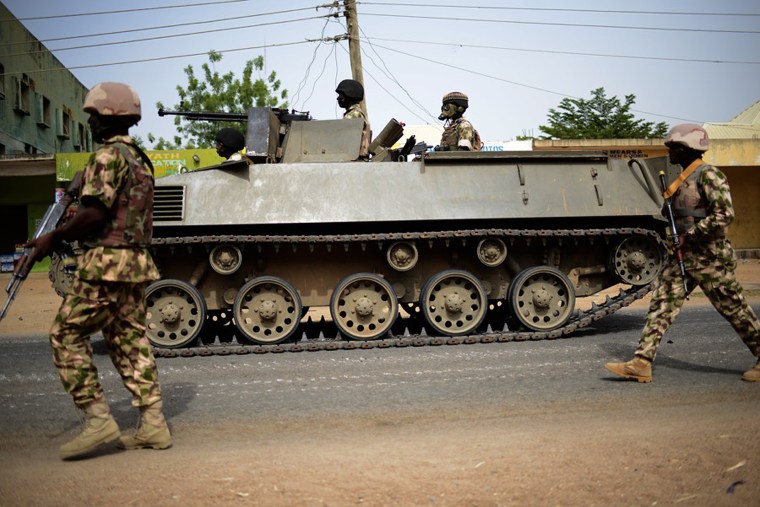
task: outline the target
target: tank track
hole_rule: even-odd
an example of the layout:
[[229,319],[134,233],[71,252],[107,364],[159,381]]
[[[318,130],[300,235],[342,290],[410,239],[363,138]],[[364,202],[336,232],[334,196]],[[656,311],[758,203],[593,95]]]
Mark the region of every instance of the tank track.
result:
[[[586,311],[577,310],[563,327],[550,331],[494,331],[489,327],[485,332],[463,336],[429,336],[424,330],[419,334],[392,335],[381,339],[364,341],[343,339],[338,333],[337,338],[324,338],[321,332],[317,338],[302,337],[299,341],[268,345],[253,345],[233,343],[215,343],[192,347],[174,349],[153,346],[155,357],[191,357],[195,356],[261,354],[310,351],[435,346],[518,341],[534,341],[564,338],[606,316],[610,315],[644,297],[651,290],[651,284],[622,290],[613,297],[608,296],[602,304],[594,304]],[[324,244],[365,243],[387,241],[410,240],[459,239],[487,237],[518,238],[554,239],[575,241],[600,239],[607,241],[614,237],[634,235],[648,236],[662,243],[662,238],[653,230],[641,228],[607,228],[603,229],[483,229],[448,231],[354,235],[327,235],[323,236],[231,235],[154,238],[152,243],[153,247],[194,244],[235,243],[272,243],[291,246]]]

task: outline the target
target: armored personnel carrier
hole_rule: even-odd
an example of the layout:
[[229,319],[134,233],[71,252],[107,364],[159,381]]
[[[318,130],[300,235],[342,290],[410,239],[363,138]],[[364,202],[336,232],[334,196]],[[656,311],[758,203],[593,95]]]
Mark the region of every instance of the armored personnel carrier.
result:
[[[643,162],[609,158],[600,152],[430,152],[410,161],[390,146],[402,137],[403,127],[393,119],[371,145],[372,161],[358,161],[362,120],[298,121],[270,108],[253,108],[248,116],[247,159],[243,162],[230,162],[157,180],[155,188],[153,253],[163,277],[147,289],[149,337],[159,355],[263,352],[555,338],[568,335],[643,296],[664,262],[663,222],[656,176],[666,160]],[[617,293],[584,306],[579,303],[613,288]]]

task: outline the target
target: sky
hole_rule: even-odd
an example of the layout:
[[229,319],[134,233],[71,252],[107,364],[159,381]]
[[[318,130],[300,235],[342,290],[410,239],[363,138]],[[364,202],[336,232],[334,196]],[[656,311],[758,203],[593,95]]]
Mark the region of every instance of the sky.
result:
[[[442,95],[453,90],[468,94],[470,106],[465,114],[486,142],[510,141],[521,135],[542,135],[538,126],[547,124],[547,115],[564,97],[589,99],[593,90],[602,86],[610,98],[635,94],[635,118],[669,124],[727,122],[760,99],[760,2],[737,0],[552,0],[473,0],[357,1],[368,114],[376,134],[392,117],[408,125],[437,124]],[[326,17],[342,10],[342,0],[327,8],[328,0],[148,0],[116,1],[4,0],[4,4],[88,88],[101,81],[120,81],[133,85],[142,99],[143,119],[131,132],[145,139],[148,133],[169,138],[175,134],[172,118],[157,116],[157,101],[171,107],[179,103],[176,87],[188,83],[183,69],[192,64],[197,74],[212,48],[224,56],[214,69],[240,76],[247,60],[264,55],[266,68],[263,77],[274,70],[290,96],[290,108],[309,112],[316,120],[341,118],[334,91],[338,82],[351,76],[347,42],[332,39],[346,33],[345,17]]]

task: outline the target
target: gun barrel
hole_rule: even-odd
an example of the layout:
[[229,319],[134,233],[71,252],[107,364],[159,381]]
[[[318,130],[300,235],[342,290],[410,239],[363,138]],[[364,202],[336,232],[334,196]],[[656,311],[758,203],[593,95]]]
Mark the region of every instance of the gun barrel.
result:
[[2,320],[6,314],[13,300],[22,280],[14,275],[6,290],[8,293],[8,298],[0,311],[0,320]]
[[240,113],[214,112],[182,111],[170,111],[160,108],[158,111],[158,115],[162,117],[168,115],[184,116],[191,120],[210,121],[247,122],[248,118],[246,114]]
[[[680,248],[680,240],[676,225],[671,199],[666,197],[664,202],[666,210],[670,233],[670,237],[674,247],[674,251],[681,275],[682,275],[683,285],[687,300],[689,294],[686,271],[682,252]],[[663,194],[663,197],[667,189],[667,185],[665,179],[665,175],[664,171],[660,171],[659,176]]]

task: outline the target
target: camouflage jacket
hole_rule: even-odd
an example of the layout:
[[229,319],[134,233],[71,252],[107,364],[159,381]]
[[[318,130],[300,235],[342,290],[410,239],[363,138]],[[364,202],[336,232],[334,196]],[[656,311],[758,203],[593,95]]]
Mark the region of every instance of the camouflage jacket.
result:
[[717,243],[725,241],[726,231],[733,220],[735,215],[730,190],[726,176],[719,169],[703,163],[698,169],[685,180],[673,197],[673,203],[676,208],[691,208],[704,210],[704,217],[696,217],[685,232],[686,245],[685,249],[693,253],[708,255],[718,247]]
[[366,160],[369,156],[368,148],[370,143],[370,124],[365,114],[358,103],[357,103],[350,106],[343,115],[343,119],[349,119],[360,118],[364,120],[360,149],[360,157]]
[[[102,202],[109,211],[106,227],[97,235],[84,241],[85,251],[79,258],[78,275],[82,280],[136,283],[157,280],[160,276],[148,249],[152,234],[152,179],[137,153],[130,145],[132,140],[127,136],[115,136],[106,140],[103,146],[91,156],[84,171],[83,183],[80,195],[80,200],[96,199]],[[124,193],[135,187],[129,183],[140,180],[139,193],[126,199]],[[128,209],[119,211],[119,206],[128,206]]]
[[482,147],[482,142],[477,131],[470,122],[463,117],[461,117],[447,124],[443,132],[440,144],[441,149],[445,151],[455,151],[461,149],[475,151],[480,151]]

